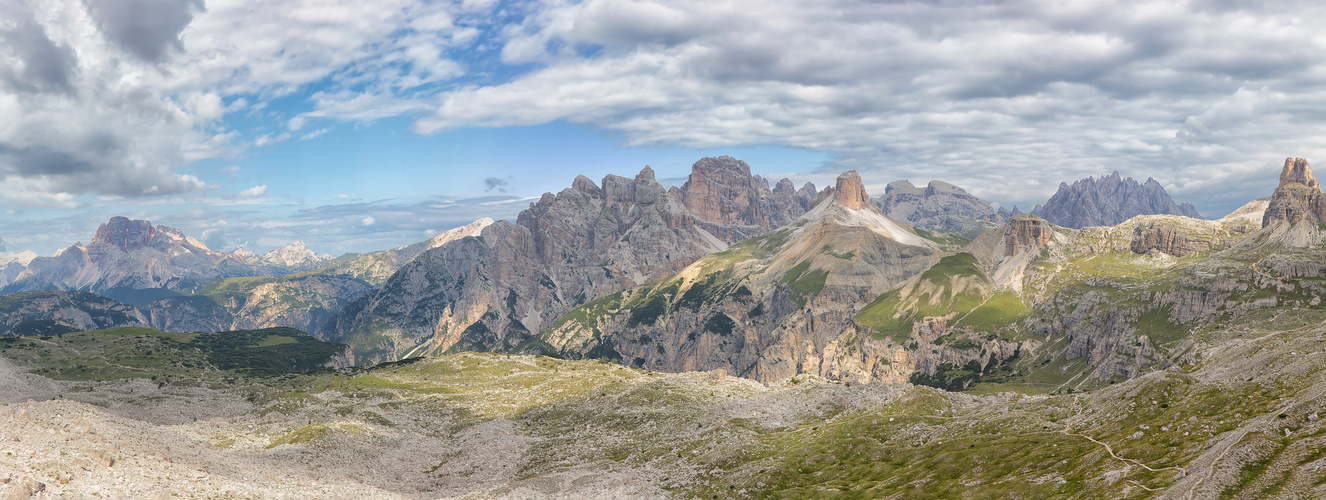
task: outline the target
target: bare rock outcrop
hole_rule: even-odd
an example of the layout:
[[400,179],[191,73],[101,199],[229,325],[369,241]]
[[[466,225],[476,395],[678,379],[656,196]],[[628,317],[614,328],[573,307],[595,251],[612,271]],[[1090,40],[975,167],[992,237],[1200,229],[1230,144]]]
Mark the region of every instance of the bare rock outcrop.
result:
[[841,174],[837,179],[834,194],[836,202],[847,208],[854,210],[860,210],[870,206],[870,199],[866,192],[860,176],[854,169]]
[[1053,226],[1045,220],[1030,214],[1024,214],[1014,217],[1010,220],[1005,231],[1004,255],[1010,257],[1031,250],[1038,250],[1048,243],[1053,233]]
[[1132,178],[1122,178],[1117,171],[1110,175],[1097,179],[1090,177],[1077,181],[1072,184],[1061,183],[1058,190],[1045,205],[1037,205],[1031,212],[1056,225],[1075,229],[1092,226],[1105,226],[1118,224],[1138,215],[1167,214],[1199,218],[1200,216],[1191,204],[1176,204],[1161,185],[1153,179],[1148,178],[1146,182],[1140,184]]
[[782,226],[809,210],[818,199],[813,185],[807,183],[801,190],[793,191],[791,181],[786,179],[779,182],[774,191],[770,190],[768,181],[762,177],[751,174],[749,164],[726,155],[715,158],[704,158],[693,164],[691,173],[684,185],[671,191],[669,195],[677,199],[688,213],[694,216],[706,230],[730,244],[756,236],[772,228]]
[[1302,158],[1286,158],[1280,178],[1278,187],[1283,187],[1291,183],[1295,183],[1320,190],[1320,186],[1312,173],[1311,168],[1306,159]]
[[665,192],[648,166],[632,179],[609,174],[598,184],[582,176],[558,194],[547,193],[519,215],[515,223],[498,222],[484,228],[478,237],[463,238],[418,255],[376,290],[350,304],[319,330],[320,337],[351,343],[359,363],[405,355],[456,350],[543,352],[534,335],[574,308],[598,298],[676,272],[705,255],[787,223],[804,212],[813,186],[793,193],[790,182],[780,182],[777,196],[770,191],[767,180],[750,174],[749,165],[729,157],[700,159],[685,186]]
[[1301,158],[1286,159],[1280,178],[1280,184],[1275,191],[1263,216],[1262,226],[1267,227],[1281,222],[1296,223],[1306,220],[1310,222],[1320,222],[1326,219],[1326,199],[1323,198],[1321,189],[1312,173],[1307,161]]
[[8,335],[15,326],[25,322],[53,322],[78,330],[92,330],[125,326],[148,326],[148,319],[138,310],[133,307],[89,292],[45,290],[12,294],[0,297],[0,336]]
[[1178,257],[1186,256],[1201,251],[1208,251],[1211,247],[1211,240],[1216,236],[1212,230],[1209,238],[1203,239],[1192,237],[1189,231],[1175,224],[1159,222],[1152,222],[1148,224],[1140,224],[1135,227],[1130,249],[1135,253],[1144,254],[1154,249],[1164,253]]
[[1015,213],[1003,208],[996,211],[990,202],[980,199],[957,186],[933,179],[924,187],[918,187],[905,180],[888,183],[884,194],[877,199],[876,203],[889,217],[926,230],[948,232],[972,238],[998,224],[1004,223]]

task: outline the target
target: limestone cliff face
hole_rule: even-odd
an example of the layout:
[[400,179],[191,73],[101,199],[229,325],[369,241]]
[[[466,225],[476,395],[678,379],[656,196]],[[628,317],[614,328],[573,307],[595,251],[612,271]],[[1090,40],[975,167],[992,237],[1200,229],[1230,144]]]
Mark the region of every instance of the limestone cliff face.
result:
[[79,330],[90,330],[126,326],[148,326],[147,318],[135,308],[92,293],[76,291],[35,291],[12,294],[0,297],[0,336],[7,336],[13,327],[23,321],[51,321]]
[[230,326],[235,322],[233,313],[215,302],[211,298],[203,296],[178,296],[158,299],[151,302],[141,309],[147,317],[149,326],[163,331],[178,332],[214,332],[231,330]]
[[214,285],[201,290],[208,295],[168,297],[150,302],[141,308],[152,327],[165,331],[194,331],[211,332],[284,326],[314,334],[329,317],[372,288],[368,283],[348,276],[332,274],[300,275],[264,278],[260,284],[238,283],[213,289]]
[[1010,257],[1026,251],[1035,251],[1046,246],[1053,232],[1053,227],[1046,221],[1033,215],[1026,214],[1013,217],[1009,222],[1005,231],[1004,246],[1004,255]]
[[[401,268],[376,291],[366,295],[330,319],[320,332],[324,338],[350,343],[357,362],[396,358],[403,355],[455,350],[540,351],[535,334],[572,309],[591,300],[677,272],[704,255],[728,248],[728,243],[766,232],[776,223],[801,210],[800,205],[783,207],[769,190],[767,181],[749,175],[749,167],[729,157],[697,161],[687,185],[667,193],[647,167],[632,179],[609,174],[598,184],[581,176],[557,195],[549,193],[520,214],[515,223],[498,222],[484,228],[478,237],[463,238],[421,254]],[[780,191],[783,201],[799,203],[799,196],[786,196],[786,188]]]
[[1058,190],[1044,206],[1038,205],[1031,212],[1056,225],[1071,228],[1080,228],[1092,226],[1106,226],[1118,224],[1138,215],[1163,214],[1180,215],[1197,218],[1199,214],[1193,206],[1186,203],[1182,205],[1176,204],[1161,185],[1152,178],[1141,184],[1131,178],[1121,178],[1117,171],[1110,175],[1097,179],[1090,177],[1075,182],[1071,185],[1061,183]]
[[884,193],[875,203],[890,217],[922,229],[958,234],[971,238],[1007,220],[1013,214],[1004,208],[997,212],[990,203],[972,195],[958,186],[935,180],[922,188],[903,180],[889,183]]
[[723,156],[715,158],[704,158],[695,163],[686,183],[669,194],[679,200],[685,211],[694,216],[705,229],[730,244],[761,234],[771,228],[782,226],[804,213],[815,203],[817,194],[809,183],[799,191],[793,191],[792,181],[785,179],[779,182],[774,191],[770,190],[768,181],[759,176],[751,176],[749,164],[731,157]]
[[425,241],[393,249],[360,255],[346,261],[333,264],[324,269],[325,274],[339,274],[355,278],[379,287],[393,274],[413,258],[426,251],[466,237],[478,237],[482,229],[495,222],[490,218],[485,217],[466,225],[445,231]]
[[1143,224],[1139,224],[1135,227],[1132,240],[1130,244],[1130,250],[1139,254],[1145,254],[1152,250],[1156,250],[1177,257],[1182,257],[1211,249],[1214,242],[1219,241],[1219,233],[1213,228],[1206,228],[1201,236],[1194,235],[1192,229],[1183,227],[1177,224],[1154,221]]
[[1286,159],[1280,178],[1280,184],[1275,191],[1263,216],[1262,226],[1265,228],[1281,222],[1296,223],[1306,220],[1315,223],[1326,220],[1326,201],[1307,161],[1301,158]]
[[866,351],[851,322],[856,309],[937,261],[939,253],[928,243],[872,207],[856,172],[844,173],[822,203],[789,225],[704,258],[672,276],[599,299],[561,318],[542,334],[542,340],[566,356],[614,359],[657,371],[720,370],[768,382],[799,373],[814,373],[831,377],[871,380],[882,356],[894,356],[883,342]]
[[850,210],[861,210],[871,206],[870,199],[866,193],[860,175],[854,170],[850,170],[839,176],[835,186],[834,196],[837,203]]
[[1284,187],[1292,183],[1300,184],[1320,191],[1320,186],[1315,178],[1307,161],[1302,158],[1286,158],[1281,174],[1278,187]]

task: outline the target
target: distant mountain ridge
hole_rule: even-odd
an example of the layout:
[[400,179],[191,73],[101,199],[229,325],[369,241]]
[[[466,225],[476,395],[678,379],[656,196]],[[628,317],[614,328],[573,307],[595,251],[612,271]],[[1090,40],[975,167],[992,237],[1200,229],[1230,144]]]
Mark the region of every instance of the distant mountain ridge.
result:
[[875,202],[887,216],[925,230],[948,232],[961,235],[969,239],[1008,220],[1015,213],[1003,208],[996,210],[991,203],[972,195],[960,187],[942,181],[932,180],[923,189],[906,180],[889,182],[884,193]]
[[118,215],[99,227],[95,236],[88,245],[74,244],[62,250],[52,257],[39,257],[31,260],[24,271],[0,291],[4,293],[37,290],[78,290],[102,292],[115,288],[163,288],[179,290],[197,287],[223,277],[255,274],[253,266],[228,254],[214,252],[197,240],[183,234],[180,230],[166,226],[155,226],[147,220],[132,220]]
[[828,373],[838,345],[857,342],[844,333],[856,309],[939,260],[936,244],[913,233],[907,226],[891,219],[872,205],[856,171],[847,171],[824,193],[818,205],[785,226],[702,258],[676,274],[596,300],[569,313],[542,334],[542,340],[569,358],[593,357],[611,359],[657,371],[700,371],[717,370],[762,381],[773,381],[803,372]]
[[1030,212],[1056,225],[1077,229],[1092,226],[1106,226],[1118,224],[1138,215],[1179,215],[1196,218],[1201,218],[1195,207],[1189,203],[1176,204],[1160,183],[1151,178],[1140,184],[1131,177],[1122,178],[1117,171],[1100,178],[1089,177],[1076,181],[1072,184],[1061,183],[1057,192],[1043,205],[1038,205]]
[[350,344],[358,363],[453,350],[535,351],[535,335],[565,313],[586,302],[678,271],[701,257],[790,222],[802,214],[820,196],[809,183],[798,191],[785,179],[771,190],[767,180],[751,174],[747,163],[727,156],[697,160],[685,185],[666,190],[655,180],[653,169],[646,167],[633,179],[609,174],[599,184],[581,175],[558,194],[547,193],[513,222],[500,221],[484,227],[478,237],[466,237],[420,254],[384,282],[381,288],[350,304],[320,329],[320,335]]

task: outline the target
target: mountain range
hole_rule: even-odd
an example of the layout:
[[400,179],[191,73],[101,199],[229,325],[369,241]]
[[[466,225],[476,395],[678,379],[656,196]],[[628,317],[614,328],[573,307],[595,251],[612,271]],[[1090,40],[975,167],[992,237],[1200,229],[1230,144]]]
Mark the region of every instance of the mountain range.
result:
[[1137,215],[1156,214],[1169,214],[1200,218],[1196,208],[1188,203],[1176,204],[1158,182],[1150,178],[1140,184],[1130,177],[1121,178],[1117,171],[1099,179],[1091,177],[1077,181],[1072,184],[1061,183],[1057,192],[1043,205],[1038,205],[1030,212],[1060,226],[1076,229],[1091,226],[1108,226],[1121,223]]
[[[91,290],[137,308],[143,317],[135,323],[173,331],[217,331],[285,325],[348,344],[347,363],[362,364],[456,350],[488,350],[607,357],[670,371],[710,366],[708,361],[678,358],[675,351],[711,349],[708,343],[684,347],[697,339],[693,331],[683,340],[654,331],[632,335],[640,323],[627,318],[630,329],[603,316],[603,302],[626,293],[655,304],[660,292],[675,310],[686,292],[693,319],[680,314],[650,328],[715,328],[745,314],[745,322],[763,314],[745,351],[720,364],[729,372],[776,378],[809,370],[806,359],[762,358],[774,346],[765,338],[816,338],[819,331],[846,331],[853,313],[876,295],[902,282],[1013,215],[945,182],[933,181],[922,190],[905,181],[893,182],[877,200],[871,200],[854,173],[821,191],[808,183],[798,189],[786,178],[772,186],[738,159],[722,157],[700,159],[685,184],[665,191],[647,166],[633,179],[609,175],[598,184],[582,176],[559,194],[547,194],[512,222],[484,219],[419,243],[387,251],[336,258],[315,253],[299,241],[259,257],[241,248],[227,254],[217,253],[173,229],[118,217],[103,225],[88,246],[74,245],[50,258],[35,258],[5,286],[7,292],[42,289]],[[764,272],[743,289],[764,309],[739,312],[713,286],[718,276],[657,281],[738,254],[739,249],[761,248],[753,257]],[[580,317],[586,304],[597,306],[594,330],[616,332],[607,339],[568,331],[568,317]],[[73,329],[91,326],[85,319],[51,318]],[[748,272],[725,270],[723,276],[751,278]],[[652,350],[638,343],[644,336],[655,340]],[[698,293],[715,303],[693,303]],[[825,356],[822,346],[810,351],[811,356]],[[627,299],[617,308],[639,305]],[[774,370],[755,361],[782,365]],[[797,350],[786,343],[775,350]]]
[[[924,190],[901,182],[873,200],[854,171],[824,189],[763,180],[734,158],[697,161],[686,184],[665,191],[647,167],[634,177],[577,178],[567,190],[541,198],[513,222],[483,220],[410,246],[329,260],[297,245],[273,258],[211,253],[255,272],[183,287],[190,274],[145,275],[127,264],[162,261],[163,249],[204,249],[142,221],[118,221],[80,252],[91,257],[51,283],[101,275],[106,295],[77,290],[31,291],[0,295],[0,385],[0,441],[15,453],[0,458],[0,490],[80,496],[169,487],[260,496],[491,497],[732,497],[763,496],[1169,498],[1315,498],[1323,496],[1323,346],[1326,198],[1305,159],[1286,159],[1276,190],[1215,221],[1168,213],[1137,214],[1114,224],[1065,227],[1036,214],[1000,211],[954,186],[932,181]],[[1101,191],[1111,178],[1071,184],[1094,192],[1072,198],[1114,218],[1131,206],[1168,211],[1167,195],[1125,178]],[[146,275],[167,286],[128,288]]]

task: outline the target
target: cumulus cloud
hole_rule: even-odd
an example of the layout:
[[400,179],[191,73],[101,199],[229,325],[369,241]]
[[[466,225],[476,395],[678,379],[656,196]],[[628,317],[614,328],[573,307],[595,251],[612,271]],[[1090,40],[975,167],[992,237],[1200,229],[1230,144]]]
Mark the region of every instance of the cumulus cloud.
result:
[[0,54],[0,60],[6,64],[0,65],[0,80],[12,91],[19,91],[27,93],[53,90],[66,93],[73,91],[71,79],[77,68],[77,59],[70,45],[53,41],[34,17],[34,13],[25,5],[18,3],[0,3],[0,18],[9,19],[8,26],[0,26],[0,41],[4,42]]
[[257,185],[259,186],[254,186],[245,190],[240,193],[240,197],[245,198],[255,198],[260,197],[266,194],[268,187],[267,185]]
[[[1323,158],[1325,48],[1316,27],[1326,23],[1326,7],[1302,2],[1010,2],[879,2],[863,0],[584,0],[447,1],[351,0],[333,3],[244,0],[0,0],[0,162],[0,193],[7,201],[61,207],[82,206],[89,196],[132,197],[178,194],[205,186],[183,170],[193,161],[241,156],[248,149],[295,138],[312,140],[328,129],[309,126],[409,116],[420,133],[569,121],[614,133],[628,146],[655,145],[712,148],[769,144],[827,152],[833,158],[822,173],[858,168],[872,185],[902,178],[948,180],[996,202],[1031,204],[1046,199],[1060,181],[1117,171],[1140,178],[1155,176],[1176,196],[1208,207],[1229,203],[1225,191],[1245,181],[1268,193],[1275,176],[1261,171],[1288,155]],[[267,103],[292,97],[307,107],[297,113],[273,112]],[[232,112],[266,124],[239,131],[225,125]]]
[[536,69],[506,81],[454,89],[440,95],[433,112],[414,123],[421,134],[472,126],[530,125],[565,119],[622,133],[625,145],[677,145],[705,148],[772,143],[829,152],[834,159],[829,169],[859,168],[873,183],[902,178],[938,178],[963,184],[979,195],[999,201],[1043,201],[1059,182],[1116,170],[1142,178],[1154,175],[1179,195],[1192,194],[1209,203],[1220,202],[1216,193],[1198,188],[1207,171],[1218,168],[1235,176],[1262,168],[1268,158],[1326,153],[1318,142],[1326,99],[1319,81],[1326,68],[1318,26],[1326,22],[1324,7],[1296,2],[1224,3],[1170,1],[1123,4],[1109,1],[964,3],[823,1],[588,0],[583,2],[553,1],[509,29],[500,57],[509,64],[534,64]]
[[376,219],[372,216],[368,216],[368,217],[363,218],[361,222],[363,226],[371,226],[375,224],[376,223]]
[[[274,2],[243,0],[206,4],[201,0],[0,0],[0,124],[0,195],[10,202],[78,207],[90,195],[121,198],[178,194],[204,187],[199,179],[182,172],[192,161],[234,157],[249,149],[289,139],[293,134],[269,132],[277,126],[234,131],[225,125],[227,114],[265,109],[268,102],[318,85],[322,93],[307,100],[310,111],[275,125],[294,133],[313,117],[344,121],[364,121],[425,109],[418,99],[436,94],[439,84],[464,74],[464,69],[447,55],[447,50],[474,39],[474,28],[459,18],[481,16],[458,2],[416,2],[412,0],[357,0],[327,5],[316,2]],[[299,137],[311,140],[322,132],[316,130]]]
[[191,21],[196,13],[205,9],[202,0],[84,0],[89,13],[102,33],[109,39],[130,53],[146,61],[162,62],[170,49],[183,50],[179,35]]

